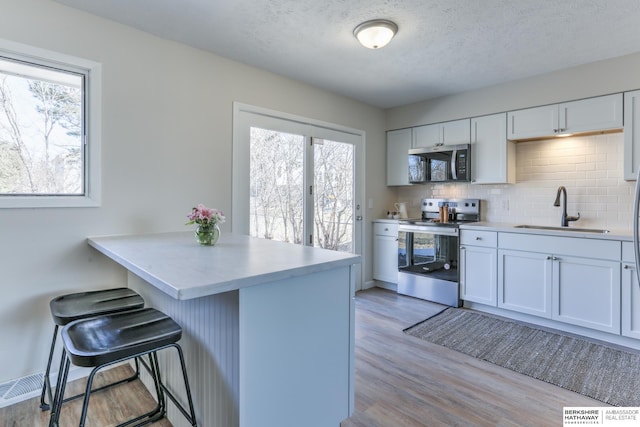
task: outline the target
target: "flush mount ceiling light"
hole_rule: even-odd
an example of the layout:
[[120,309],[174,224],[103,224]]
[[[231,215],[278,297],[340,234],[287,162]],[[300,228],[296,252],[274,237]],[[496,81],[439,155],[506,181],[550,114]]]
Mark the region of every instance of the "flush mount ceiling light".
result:
[[393,21],[379,19],[364,22],[357,26],[353,31],[354,35],[364,47],[371,49],[377,49],[386,46],[396,34],[398,30],[398,26]]

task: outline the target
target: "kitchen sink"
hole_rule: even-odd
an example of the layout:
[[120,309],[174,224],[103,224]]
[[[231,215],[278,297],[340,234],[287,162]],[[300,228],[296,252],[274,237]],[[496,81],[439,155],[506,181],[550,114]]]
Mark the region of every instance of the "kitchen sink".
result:
[[547,226],[527,225],[518,225],[513,228],[529,229],[538,230],[563,231],[567,231],[588,233],[605,234],[609,233],[609,230],[603,229],[576,228]]

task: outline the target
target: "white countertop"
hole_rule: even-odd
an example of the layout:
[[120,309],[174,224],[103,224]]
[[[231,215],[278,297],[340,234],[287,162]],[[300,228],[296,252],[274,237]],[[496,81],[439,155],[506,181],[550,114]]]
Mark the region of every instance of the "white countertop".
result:
[[464,224],[459,227],[462,229],[472,229],[488,231],[508,232],[517,233],[571,237],[590,238],[604,240],[633,241],[633,237],[632,233],[626,230],[621,230],[609,229],[609,233],[596,233],[584,231],[580,231],[580,227],[575,226],[567,227],[567,229],[555,229],[551,230],[547,229],[521,228],[515,227],[520,224],[484,222],[473,222],[475,223]]
[[279,242],[230,233],[223,233],[215,246],[210,247],[197,244],[193,231],[139,235],[88,237],[88,244],[175,299],[192,299],[270,282],[360,263],[359,255]]

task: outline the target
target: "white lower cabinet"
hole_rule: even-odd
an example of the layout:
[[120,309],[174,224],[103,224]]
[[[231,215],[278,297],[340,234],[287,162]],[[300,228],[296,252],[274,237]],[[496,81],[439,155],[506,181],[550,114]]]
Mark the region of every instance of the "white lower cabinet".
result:
[[[498,233],[498,307],[618,335],[621,331],[621,275],[620,271],[621,241],[509,233]],[[640,327],[639,318],[634,327]]]
[[552,319],[572,324],[615,334],[620,334],[620,283],[620,262],[564,256],[554,256],[553,273],[553,312]]
[[640,339],[640,289],[635,268],[635,264],[633,250],[633,244],[630,242],[622,242],[622,258],[621,283],[621,335],[632,338]]
[[461,230],[460,265],[460,285],[461,299],[492,306],[496,306],[497,296],[496,260],[497,252],[497,233],[493,232],[480,232]]
[[552,259],[547,254],[501,249],[498,253],[498,307],[546,318],[551,318],[552,312]]
[[395,284],[397,284],[398,266],[398,244],[397,240],[398,226],[396,223],[381,222],[379,223],[375,222],[374,227],[373,256],[373,278],[379,280]]

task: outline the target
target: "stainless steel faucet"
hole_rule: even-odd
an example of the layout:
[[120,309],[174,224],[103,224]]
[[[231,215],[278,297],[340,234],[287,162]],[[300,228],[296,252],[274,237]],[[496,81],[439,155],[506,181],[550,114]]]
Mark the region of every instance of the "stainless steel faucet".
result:
[[563,211],[561,221],[561,227],[568,227],[568,223],[572,221],[576,221],[580,219],[580,213],[577,214],[577,216],[567,216],[567,194],[565,186],[560,186],[557,191],[557,195],[554,204],[556,207],[560,206],[560,201],[561,193],[563,196]]

